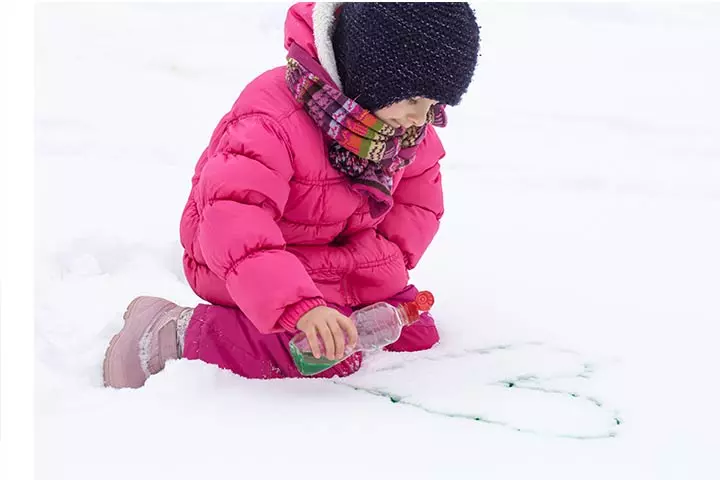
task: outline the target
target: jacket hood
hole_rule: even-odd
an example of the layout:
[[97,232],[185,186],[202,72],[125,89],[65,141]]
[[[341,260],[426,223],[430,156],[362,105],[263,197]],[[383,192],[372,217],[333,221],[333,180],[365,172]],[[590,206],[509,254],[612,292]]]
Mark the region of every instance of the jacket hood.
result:
[[293,5],[288,11],[285,23],[285,48],[289,49],[294,42],[316,59],[336,84],[342,91],[342,86],[338,72],[332,41],[333,30],[336,20],[335,13],[343,2],[331,2],[311,3],[307,2]]

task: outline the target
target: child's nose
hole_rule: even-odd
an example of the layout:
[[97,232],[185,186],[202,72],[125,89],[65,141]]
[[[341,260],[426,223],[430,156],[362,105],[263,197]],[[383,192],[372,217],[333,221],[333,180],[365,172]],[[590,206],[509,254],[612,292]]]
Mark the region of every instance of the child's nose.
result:
[[419,127],[423,126],[425,123],[427,115],[423,115],[423,116],[413,114],[413,115],[408,116],[408,120],[410,124]]
[[408,115],[408,121],[413,125],[419,127],[423,126],[426,122],[427,117],[430,106],[426,108],[421,108],[413,112]]

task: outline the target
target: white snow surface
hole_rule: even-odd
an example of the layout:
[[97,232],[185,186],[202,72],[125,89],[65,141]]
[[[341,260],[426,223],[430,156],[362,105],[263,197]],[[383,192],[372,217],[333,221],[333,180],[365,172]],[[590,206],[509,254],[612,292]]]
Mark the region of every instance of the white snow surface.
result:
[[101,363],[107,343],[120,326],[127,302],[141,294],[162,296],[189,307],[199,302],[182,274],[178,227],[194,167],[214,128],[249,80],[284,61],[282,26],[288,4],[41,4],[37,5],[36,229],[37,478],[74,480],[239,478],[348,479],[363,478],[462,479],[495,478],[688,479],[720,478],[717,466],[720,266],[720,5],[564,4],[475,4],[482,27],[482,53],[474,83],[460,107],[449,108],[449,126],[439,132],[448,151],[442,167],[447,211],[441,230],[411,280],[434,293],[441,342],[431,351],[405,354],[384,352],[370,356],[358,373],[345,379],[249,380],[200,362],[176,361],[138,390],[110,390],[102,387]]

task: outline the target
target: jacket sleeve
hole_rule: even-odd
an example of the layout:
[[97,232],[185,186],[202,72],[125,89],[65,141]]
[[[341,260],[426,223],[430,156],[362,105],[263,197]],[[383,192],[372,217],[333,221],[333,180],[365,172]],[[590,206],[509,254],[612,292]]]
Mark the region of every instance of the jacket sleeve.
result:
[[439,222],[444,213],[443,196],[439,160],[445,156],[444,148],[433,127],[429,126],[424,140],[418,149],[414,162],[408,166],[393,195],[394,205],[385,218],[378,227],[378,231],[389,240],[398,245],[403,253],[407,269],[414,268],[431,243],[439,228]]
[[290,191],[289,181],[293,174],[292,157],[283,133],[274,121],[265,116],[253,115],[230,121],[224,134],[215,146],[198,178],[196,202],[200,213],[199,242],[203,257],[211,271],[224,280],[228,291],[233,300],[260,332],[294,331],[298,319],[309,310],[325,303],[320,292],[297,257],[286,250],[286,243],[277,222],[283,213]]

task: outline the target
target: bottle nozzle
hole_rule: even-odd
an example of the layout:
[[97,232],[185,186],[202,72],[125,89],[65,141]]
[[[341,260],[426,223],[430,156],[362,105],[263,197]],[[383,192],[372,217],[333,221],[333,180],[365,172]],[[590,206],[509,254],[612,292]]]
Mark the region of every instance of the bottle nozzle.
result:
[[421,312],[428,312],[434,303],[434,296],[428,291],[422,291],[417,294],[415,300],[402,304],[402,306],[406,316],[407,322],[406,324],[410,324],[416,321],[419,317]]
[[418,293],[414,302],[417,305],[418,309],[425,312],[430,310],[434,303],[434,297],[431,292],[427,291],[422,291]]

